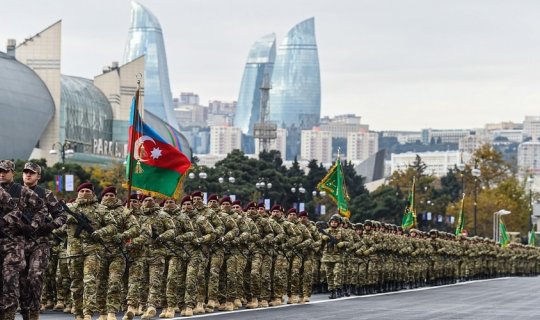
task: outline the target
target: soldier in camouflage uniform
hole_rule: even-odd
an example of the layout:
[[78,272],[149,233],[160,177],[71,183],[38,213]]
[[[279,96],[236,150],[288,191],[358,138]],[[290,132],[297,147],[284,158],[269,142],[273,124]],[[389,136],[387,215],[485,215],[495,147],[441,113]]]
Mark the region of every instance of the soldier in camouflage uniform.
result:
[[360,223],[356,223],[354,226],[355,236],[355,242],[353,247],[354,255],[357,265],[353,270],[353,285],[355,285],[355,291],[354,289],[356,295],[362,295],[366,294],[367,280],[367,272],[368,262],[361,249],[364,240],[363,237],[364,228],[364,224]]
[[296,246],[303,256],[301,278],[301,290],[299,303],[305,303],[310,301],[313,286],[315,257],[315,253],[319,252],[322,242],[320,235],[314,223],[309,220],[308,215],[306,211],[302,211],[298,214],[298,218],[301,224],[307,229],[310,234],[312,241],[309,246]]
[[299,238],[298,243],[289,249],[289,253],[290,261],[288,274],[289,272],[290,294],[287,303],[290,304],[300,303],[300,296],[303,296],[303,287],[301,284],[301,277],[300,272],[305,259],[307,259],[312,249],[313,239],[309,230],[305,225],[301,223],[297,216],[297,210],[294,208],[290,208],[288,212],[287,220],[294,225],[297,234]]
[[129,211],[125,209],[121,200],[116,197],[117,192],[115,187],[108,187],[103,190],[101,204],[107,208],[106,213],[116,226],[116,233],[106,245],[111,248],[111,254],[102,258],[100,269],[100,280],[103,280],[102,286],[107,289],[105,294],[106,298],[106,304],[107,320],[116,320],[116,314],[120,311],[121,303],[121,297],[122,277],[126,268],[126,262],[127,254],[125,250],[125,242],[137,236],[139,226],[136,218]]
[[285,292],[286,287],[287,263],[287,259],[283,251],[280,247],[288,240],[284,229],[280,222],[282,219],[283,208],[279,204],[275,204],[271,209],[271,215],[269,222],[274,233],[274,238],[272,241],[272,257],[273,255],[271,273],[272,274],[271,281],[272,284],[271,301],[268,306],[277,306],[282,304],[282,298]]
[[344,253],[348,245],[348,237],[344,231],[340,228],[341,218],[339,215],[335,214],[329,219],[329,228],[325,230],[322,230],[323,250],[322,263],[324,263],[327,275],[328,287],[331,293],[329,297],[330,299],[334,299],[338,297],[337,290],[343,286],[341,282],[343,278],[342,272],[343,270],[342,266]]
[[240,288],[242,305],[254,308],[253,292],[251,290],[251,272],[254,255],[257,245],[256,245],[260,240],[260,234],[257,226],[250,216],[256,215],[256,204],[253,202],[249,202],[241,213],[241,214],[248,225],[250,232],[250,236],[244,251],[244,254],[246,261],[241,278],[242,279]]
[[165,269],[165,257],[168,253],[168,249],[163,244],[165,241],[163,237],[170,233],[174,233],[174,224],[171,218],[167,214],[163,212],[152,196],[147,195],[143,197],[143,202],[141,209],[143,215],[140,220],[140,235],[146,243],[144,256],[145,260],[145,266],[148,270],[148,279],[149,287],[146,312],[142,315],[141,319],[145,320],[153,318],[156,314],[156,307],[160,301],[162,279]]
[[[233,240],[231,250],[231,255],[234,255],[234,261],[231,261],[231,266],[227,265],[227,272],[231,271],[235,274],[231,276],[231,280],[227,282],[227,286],[233,287],[230,293],[234,295],[233,304],[233,308],[236,310],[242,306],[242,299],[245,299],[244,294],[243,282],[244,276],[244,271],[247,263],[248,249],[251,240],[252,232],[251,225],[248,220],[243,214],[243,209],[239,200],[236,200],[231,203],[232,215],[233,218],[236,222],[239,228],[239,236]],[[229,311],[230,306],[228,303],[226,311]]]
[[71,211],[85,215],[94,231],[90,234],[87,232],[78,232],[79,223],[73,216],[69,216],[67,220],[68,246],[68,252],[72,258],[70,269],[72,280],[72,284],[71,288],[76,317],[84,316],[84,320],[91,320],[94,313],[98,310],[96,297],[97,291],[97,279],[99,275],[99,266],[101,259],[109,249],[104,246],[104,242],[109,242],[117,232],[114,222],[110,215],[106,214],[106,208],[99,204],[93,190],[93,185],[88,182],[81,184],[77,189],[78,194],[77,198],[73,203],[69,204]]
[[[14,165],[12,161],[3,159],[0,163],[0,232],[0,263],[2,276],[0,280],[1,295],[0,296],[0,319],[9,320],[14,320],[20,293],[19,288],[19,276],[21,271],[25,269],[26,265],[26,261],[24,257],[24,248],[25,240],[23,234],[25,226],[21,218],[22,215],[21,204],[27,202],[36,202],[37,196],[28,187],[22,187],[21,193],[26,196],[16,199],[8,192],[13,185]],[[27,195],[32,197],[26,201]]]
[[357,263],[352,256],[355,239],[355,233],[353,229],[352,230],[352,225],[348,218],[344,217],[346,218],[342,218],[341,228],[346,236],[349,245],[344,254],[344,260],[342,265],[343,269],[342,271],[343,277],[341,290],[345,296],[351,296],[352,284],[353,280],[352,279],[353,263]]
[[[314,278],[313,283],[314,281],[314,293],[326,293],[328,292],[327,288],[326,275],[324,268],[324,266],[321,261],[322,255],[323,254],[317,254],[315,257]],[[323,230],[328,228],[328,224],[324,221],[317,221],[315,225],[320,238],[320,232],[317,230]],[[322,244],[322,238],[321,240],[321,244],[317,251],[320,253],[322,253],[323,249]]]
[[25,256],[27,268],[21,273],[20,284],[21,295],[20,300],[21,315],[26,319],[39,319],[41,291],[43,287],[43,279],[48,266],[51,248],[50,247],[49,237],[54,229],[61,227],[66,222],[66,217],[59,202],[50,190],[43,189],[37,185],[41,177],[41,167],[35,163],[29,162],[25,164],[23,171],[23,179],[24,185],[33,191],[40,199],[42,203],[38,206],[26,209],[23,214],[34,228],[34,235],[26,238],[25,252]]

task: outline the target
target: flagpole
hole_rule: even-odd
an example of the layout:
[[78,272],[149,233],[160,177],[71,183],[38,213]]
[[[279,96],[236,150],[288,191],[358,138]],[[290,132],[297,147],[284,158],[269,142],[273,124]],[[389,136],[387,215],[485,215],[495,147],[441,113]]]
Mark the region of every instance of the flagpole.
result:
[[134,110],[131,111],[134,112],[133,117],[133,123],[131,127],[131,139],[129,148],[130,152],[129,151],[128,182],[127,180],[128,188],[128,195],[127,208],[130,209],[130,200],[132,189],[132,184],[134,161],[134,151],[136,126],[138,125],[139,121],[139,113],[138,109],[140,90],[140,77],[137,81],[137,88],[135,96]]
[[415,191],[416,187],[416,176],[413,176],[413,180],[412,193],[413,196],[412,203],[413,201],[412,205],[413,223],[413,228],[418,226],[416,212],[416,195]]

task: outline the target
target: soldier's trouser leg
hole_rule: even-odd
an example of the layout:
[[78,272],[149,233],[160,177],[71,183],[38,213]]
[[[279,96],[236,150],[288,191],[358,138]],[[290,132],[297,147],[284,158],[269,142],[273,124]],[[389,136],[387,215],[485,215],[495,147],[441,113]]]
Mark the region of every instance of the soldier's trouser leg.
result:
[[126,265],[124,257],[120,256],[115,256],[112,260],[109,266],[108,288],[107,293],[107,313],[118,313],[121,308],[121,298],[122,278]]
[[219,282],[218,299],[219,303],[225,303],[227,298],[227,265],[226,261],[227,257],[224,257],[224,262],[222,265],[219,276]]
[[303,268],[302,281],[301,292],[300,296],[305,297],[310,297],[312,292],[313,274],[313,258],[312,256],[308,256],[303,258]]
[[132,261],[130,264],[128,272],[128,285],[126,299],[128,305],[135,307],[139,306],[139,298],[141,290],[140,284],[142,279],[142,271],[143,265],[142,258],[138,256],[132,256]]
[[209,262],[209,257],[208,257],[202,253],[201,254],[200,259],[200,263],[198,264],[197,277],[197,290],[198,294],[196,298],[197,302],[202,303],[204,303],[206,299],[206,287],[207,281],[206,269]]
[[100,315],[107,315],[107,289],[109,278],[109,266],[113,258],[106,257],[102,257],[101,262],[100,260],[99,270],[97,278],[96,291],[96,299],[97,309]]
[[[172,257],[169,262],[169,266],[167,276],[166,292],[167,306],[163,306],[163,308],[169,307],[170,308],[174,308],[178,306],[178,301],[179,283],[185,281],[185,279],[180,277],[179,270],[180,272],[180,265],[181,265],[179,257]],[[184,277],[185,277],[185,270],[184,272]]]
[[199,279],[198,273],[201,269],[201,265],[204,260],[201,253],[192,253],[192,257],[187,264],[186,273],[186,279],[185,283],[186,287],[185,292],[185,304],[187,307],[194,308],[198,302],[198,288],[201,284],[198,282],[200,278]]
[[97,311],[97,279],[99,275],[99,266],[101,257],[96,254],[90,254],[84,258],[83,273],[84,271],[83,282],[84,286],[83,295],[83,315],[91,315]]
[[274,286],[273,299],[279,298],[281,299],[286,292],[287,280],[288,262],[285,256],[281,254],[277,254],[275,258],[274,269],[274,276],[273,280]]
[[141,266],[141,275],[139,287],[140,287],[139,304],[140,305],[147,305],[149,293],[149,264],[146,256],[142,259]]
[[238,254],[240,255],[237,255],[237,260],[236,281],[236,299],[240,299],[245,298],[244,293],[243,283],[244,275],[244,270],[246,266],[247,262],[247,260],[242,254]]
[[26,262],[24,258],[24,245],[23,247],[24,240],[20,237],[15,237],[15,241],[5,238],[0,238],[0,263],[2,275],[0,280],[2,289],[0,297],[0,312],[7,309],[14,308],[17,306],[20,295],[19,284],[20,273],[26,266]]
[[64,300],[58,297],[58,291],[60,291],[60,284],[56,284],[56,274],[58,267],[58,254],[52,254],[52,249],[51,247],[48,266],[45,272],[44,279],[42,294],[41,300],[44,305],[47,300],[51,301]]
[[210,261],[210,266],[208,284],[208,300],[212,300],[217,301],[218,299],[219,285],[220,275],[220,271],[224,262],[224,250],[216,250],[212,255]]
[[174,282],[176,282],[177,288],[176,292],[170,294],[176,294],[176,306],[170,305],[168,307],[174,307],[178,306],[181,310],[186,307],[185,297],[186,295],[186,281],[187,269],[189,261],[188,259],[179,259],[178,262],[177,273],[175,276]]
[[249,278],[249,284],[248,292],[250,292],[252,298],[261,299],[261,278],[262,274],[261,272],[263,261],[263,255],[260,253],[254,253],[251,260],[251,268]]
[[161,280],[164,274],[165,264],[165,257],[154,256],[147,258],[147,262],[149,267],[149,292],[147,305],[155,307],[160,303],[160,299],[161,285],[162,284]]
[[26,243],[25,254],[26,266],[23,270],[20,276],[20,308],[23,310],[36,311],[40,311],[40,302],[44,276],[49,261],[50,249],[49,243],[47,242],[37,245],[31,241],[27,240]]
[[261,263],[260,272],[260,299],[268,301],[271,299],[271,279],[272,259],[271,255],[263,254]]
[[76,316],[83,316],[83,286],[84,264],[84,257],[76,257],[72,258],[69,258],[69,268],[71,280],[70,290],[71,292],[73,306]]
[[291,291],[291,295],[301,295],[302,289],[301,285],[300,284],[300,269],[302,265],[302,261],[301,258],[296,255],[292,255],[290,258],[291,260],[289,270],[290,287]]
[[335,279],[336,281],[335,272],[337,263],[333,262],[323,262],[326,272],[328,288],[331,291],[336,290],[336,286]]
[[226,302],[233,302],[236,297],[237,281],[237,273],[236,275],[237,269],[237,254],[233,253],[227,258],[226,263],[226,271],[227,269],[226,276]]
[[57,299],[64,301],[65,304],[71,304],[71,297],[70,288],[71,280],[69,272],[69,259],[58,259],[58,266],[56,274],[57,295]]

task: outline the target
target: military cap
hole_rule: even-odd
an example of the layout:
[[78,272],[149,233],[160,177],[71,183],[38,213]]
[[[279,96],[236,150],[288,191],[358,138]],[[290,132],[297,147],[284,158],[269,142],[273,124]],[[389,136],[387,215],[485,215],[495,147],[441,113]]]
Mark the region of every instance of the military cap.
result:
[[354,228],[358,230],[363,230],[364,228],[364,224],[360,223],[356,223],[355,225],[354,223]]
[[231,203],[232,206],[237,205],[241,207],[242,207],[241,201],[240,200],[236,200]]
[[198,197],[202,198],[203,196],[202,192],[200,191],[196,191],[191,194],[192,198],[194,197]]
[[41,167],[37,164],[33,162],[26,162],[24,166],[23,172],[27,170],[31,171],[38,174],[41,174]]
[[298,217],[308,217],[308,213],[306,211],[302,210],[298,215]]
[[272,206],[270,211],[277,211],[275,210],[280,211],[282,210],[282,207],[278,204],[276,204]]
[[431,229],[429,232],[430,235],[434,235],[432,234],[438,235],[438,230],[434,229]]
[[220,200],[220,204],[221,204],[225,203],[223,202],[232,203],[231,198],[229,196],[225,196]]
[[141,201],[143,201],[147,199],[148,198],[152,198],[153,201],[154,199],[154,197],[152,195],[148,194],[143,194],[141,197]]
[[140,200],[139,197],[140,196],[136,193],[132,193],[129,198],[131,200]]
[[399,231],[403,232],[403,230],[402,226],[396,226],[396,230]]
[[255,209],[258,207],[256,206],[255,202],[252,201],[250,202],[245,206],[244,210],[246,211],[252,208]]
[[102,192],[101,194],[102,198],[106,193],[113,193],[115,195],[117,194],[117,190],[115,186],[110,186],[106,187]]
[[296,208],[290,208],[287,212],[287,214],[295,213],[296,215],[297,211]]
[[94,191],[94,187],[92,183],[90,182],[83,182],[85,183],[81,183],[77,189],[77,193],[78,192],[83,189],[89,189],[93,191]]
[[217,201],[219,200],[217,195],[215,194],[213,194],[209,196],[207,200],[210,201]]
[[324,221],[318,221],[314,224],[319,228],[319,227],[323,227],[327,226],[327,223]]
[[0,169],[2,169],[8,171],[13,171],[15,170],[15,166],[13,161],[9,160],[0,160]]
[[181,200],[180,204],[182,205],[186,202],[192,202],[192,198],[191,195],[185,195]]
[[373,226],[373,221],[371,220],[365,220],[364,225],[367,226]]

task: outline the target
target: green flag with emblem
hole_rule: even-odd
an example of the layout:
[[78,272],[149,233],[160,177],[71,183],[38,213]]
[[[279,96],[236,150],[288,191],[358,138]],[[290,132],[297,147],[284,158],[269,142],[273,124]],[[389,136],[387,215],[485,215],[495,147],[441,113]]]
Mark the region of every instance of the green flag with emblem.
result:
[[534,225],[531,230],[530,232],[528,244],[534,246],[536,246],[536,242],[535,237],[536,237],[535,233],[536,227],[537,229],[536,225]]
[[413,177],[413,182],[411,190],[409,194],[407,206],[406,206],[402,221],[402,228],[405,229],[413,228],[416,224],[415,200],[415,177]]
[[317,188],[318,190],[325,191],[330,198],[337,204],[339,214],[345,217],[350,218],[350,212],[348,208],[348,204],[349,198],[346,187],[345,180],[341,164],[339,152],[338,151],[338,156],[336,161],[324,178],[318,183]]
[[455,235],[459,235],[462,234],[464,227],[465,223],[464,208],[464,203],[465,193],[463,193],[460,210],[458,218],[457,227],[456,225]]
[[506,227],[502,219],[503,218],[499,218],[499,224],[500,236],[499,243],[500,243],[502,247],[506,247],[509,244],[510,240],[507,231]]

